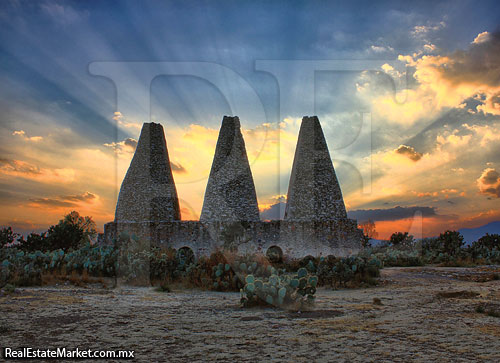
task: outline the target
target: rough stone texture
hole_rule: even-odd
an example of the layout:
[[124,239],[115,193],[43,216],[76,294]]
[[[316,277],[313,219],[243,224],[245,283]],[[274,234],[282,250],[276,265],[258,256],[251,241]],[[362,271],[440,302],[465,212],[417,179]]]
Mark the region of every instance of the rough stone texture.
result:
[[160,124],[152,123],[144,123],[135,153],[121,187],[118,199],[115,216],[115,222],[121,223],[138,222],[162,222],[180,220],[180,208],[176,189],[172,174],[163,128]]
[[319,120],[316,116],[310,117],[305,116],[302,120],[289,185],[285,215],[285,220],[306,221],[319,221],[341,219],[346,219],[347,215],[341,191],[330,156],[326,142]]
[[205,194],[203,206],[200,218],[201,222],[226,221],[259,221],[259,213],[255,188],[248,160],[244,141],[241,133],[239,117],[224,116],[221,127],[211,170]]
[[209,255],[217,249],[231,249],[243,254],[250,253],[265,253],[270,246],[279,246],[285,256],[299,258],[308,255],[328,255],[345,256],[357,253],[361,247],[362,231],[357,228],[356,221],[348,219],[339,186],[322,131],[317,117],[304,117],[301,128],[290,183],[286,221],[260,222],[256,194],[238,118],[225,116],[222,123],[212,167],[206,190],[200,221],[180,221],[179,204],[170,166],[162,127],[158,124],[144,124],[136,152],[122,185],[118,202],[115,221],[105,225],[104,236],[100,239],[101,243],[109,243],[123,232],[140,238],[149,244],[175,248],[190,247],[197,257]]
[[109,243],[117,236],[124,232],[131,236],[136,236],[150,244],[178,249],[184,247],[188,247],[192,249],[196,257],[207,256],[217,249],[235,248],[239,254],[266,253],[268,248],[275,245],[282,249],[284,256],[295,258],[300,258],[307,255],[324,256],[332,254],[338,256],[349,256],[359,252],[362,235],[362,231],[358,229],[355,221],[348,219],[343,220],[315,221],[282,221],[260,222],[218,222],[204,223],[196,221],[183,221],[156,223],[116,223],[112,222],[105,225],[104,232],[104,242]]

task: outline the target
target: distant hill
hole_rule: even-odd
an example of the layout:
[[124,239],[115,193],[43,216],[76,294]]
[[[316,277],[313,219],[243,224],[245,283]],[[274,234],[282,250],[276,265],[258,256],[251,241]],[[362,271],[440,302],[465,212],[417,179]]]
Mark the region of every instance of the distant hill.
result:
[[475,241],[486,234],[486,233],[491,234],[500,234],[500,221],[494,221],[496,222],[491,222],[485,225],[475,228],[463,228],[458,231],[464,236],[464,239],[468,245],[469,244]]

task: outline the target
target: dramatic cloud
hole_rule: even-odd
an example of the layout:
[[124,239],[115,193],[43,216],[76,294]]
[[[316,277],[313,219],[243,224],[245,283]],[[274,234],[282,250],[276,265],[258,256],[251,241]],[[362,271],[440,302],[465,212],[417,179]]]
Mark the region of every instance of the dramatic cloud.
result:
[[[481,33],[471,45],[465,50],[460,50],[450,53],[431,55],[425,53],[438,51],[434,45],[428,44],[422,51],[407,55],[399,55],[398,59],[409,66],[407,70],[413,78],[406,88],[395,94],[392,86],[385,89],[377,85],[377,75],[364,73],[359,77],[357,89],[360,97],[372,103],[372,111],[376,117],[393,124],[410,126],[418,122],[430,122],[446,110],[463,107],[466,99],[475,97],[479,103],[472,112],[481,112],[485,114],[500,115],[500,33],[489,34]],[[385,64],[382,69],[397,81],[405,82],[406,76],[404,72],[389,70]],[[424,34],[425,30],[418,30],[417,34]]]
[[480,193],[498,198],[500,198],[500,174],[495,169],[491,168],[486,168],[483,172],[477,181],[478,186],[480,191]]
[[114,149],[116,152],[121,153],[129,153],[134,152],[138,141],[132,138],[127,138],[124,140],[119,142],[105,143],[104,146]]
[[40,175],[41,173],[40,168],[35,165],[30,164],[22,161],[17,160],[7,159],[0,158],[0,173],[10,173],[8,174],[16,173],[23,174]]
[[477,44],[483,43],[490,40],[491,36],[491,34],[486,31],[483,32],[477,35],[477,36],[472,43]]
[[113,115],[112,119],[120,126],[126,129],[132,129],[141,130],[142,128],[142,124],[138,122],[136,122],[128,121],[120,111],[116,111]]
[[97,199],[97,195],[89,192],[87,192],[77,195],[72,195],[60,196],[53,198],[42,198],[30,199],[31,206],[40,207],[75,207],[80,205],[80,203],[90,203]]
[[75,170],[68,168],[59,168],[55,169],[45,168],[41,168],[35,165],[23,161],[10,159],[0,159],[0,175],[11,176],[15,176],[35,180],[44,183],[67,183],[73,181],[75,178]]
[[[165,2],[155,2],[145,15],[128,5],[40,0],[34,4],[24,1],[7,1],[0,11],[5,57],[0,75],[6,87],[0,87],[0,223],[16,220],[47,226],[58,221],[66,211],[77,209],[81,214],[93,216],[100,227],[112,219],[120,186],[132,158],[143,121],[162,122],[184,219],[196,219],[200,212],[223,114],[239,114],[263,220],[282,218],[286,201],[273,198],[287,191],[302,113],[318,113],[348,209],[361,210],[424,205],[440,215],[424,217],[424,233],[432,234],[499,219],[497,203],[496,185],[476,181],[487,167],[500,172],[500,94],[498,36],[493,33],[496,17],[493,0],[483,6],[458,6],[452,11],[441,5],[410,4],[402,6],[382,2],[368,8],[348,3],[344,6],[326,3],[304,11],[303,6],[287,6],[285,17],[280,6],[270,6],[265,2],[246,6],[244,13],[237,7],[207,6],[195,11],[189,6],[172,6]],[[246,100],[241,100],[241,91],[225,72],[210,75],[211,82],[187,75],[156,77],[143,99],[132,97],[143,84],[145,74],[135,71],[135,62],[122,62],[118,73],[123,80],[93,76],[91,61],[128,59],[139,53],[143,59],[187,59],[220,63],[247,81],[262,103],[265,117],[253,107],[244,112]],[[314,78],[313,106],[300,99],[306,85],[300,68],[286,72],[291,89],[281,93],[286,85],[248,63],[250,59],[380,60],[380,72],[351,72],[319,71]],[[382,237],[406,228],[414,218],[377,221],[377,230]],[[316,26],[302,29],[298,38],[282,31],[294,17],[300,20],[306,12],[307,19],[315,19]],[[134,31],[141,15],[155,31],[156,37]],[[82,201],[74,197],[89,189],[100,198]],[[200,38],[200,29],[206,30],[206,19],[229,19],[230,24],[216,20]],[[332,23],[330,13],[354,14]],[[270,19],[253,30],[262,13]],[[137,40],[116,48],[124,36]],[[85,8],[103,16],[87,17]],[[109,62],[110,71],[117,71],[118,63]],[[370,118],[369,131],[365,131],[364,117]],[[360,17],[366,20],[361,27],[355,20]],[[236,25],[241,32],[227,32]],[[115,32],[102,31],[112,26]],[[479,219],[468,220],[484,212]],[[227,93],[220,86],[228,84]]]
[[428,217],[437,215],[433,207],[421,207],[417,206],[411,207],[405,207],[397,206],[397,207],[386,209],[353,210],[348,212],[349,218],[355,219],[360,223],[370,220],[375,221],[393,221],[401,219],[412,218],[414,217],[416,213],[421,213],[422,217]]
[[123,141],[124,145],[125,145],[135,150],[135,149],[137,145],[137,140],[136,140],[132,138],[128,138]]
[[395,151],[396,153],[401,154],[406,156],[410,159],[416,162],[422,158],[423,154],[415,151],[414,147],[404,145],[400,145]]
[[435,69],[442,79],[452,82],[452,85],[458,86],[466,83],[481,86],[485,85],[493,87],[500,87],[500,33],[489,34],[481,33],[475,40],[469,49],[464,51],[457,51],[448,56],[438,56],[420,60],[421,64]]
[[259,208],[261,220],[281,220],[284,218],[284,214],[286,206],[286,195],[280,195],[274,195],[264,199],[264,200],[259,202]]

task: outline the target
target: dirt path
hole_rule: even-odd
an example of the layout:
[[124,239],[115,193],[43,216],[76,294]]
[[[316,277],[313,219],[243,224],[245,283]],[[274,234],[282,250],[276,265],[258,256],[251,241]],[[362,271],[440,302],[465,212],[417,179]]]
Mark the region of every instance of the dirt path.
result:
[[[382,270],[382,286],[366,289],[334,291],[322,288],[317,291],[316,311],[298,314],[270,308],[242,309],[238,306],[239,294],[198,291],[175,291],[171,293],[160,293],[148,288],[121,287],[114,289],[64,287],[24,288],[12,295],[0,297],[0,346],[20,347],[29,346],[37,348],[60,347],[89,349],[134,349],[137,362],[196,361],[269,361],[320,362],[383,361],[460,362],[479,361],[500,362],[500,318],[476,312],[476,307],[482,304],[498,310],[500,303],[500,280],[476,282],[492,272],[479,269],[441,268],[426,267],[422,268],[391,268]],[[375,298],[380,299],[382,305],[373,304]]]

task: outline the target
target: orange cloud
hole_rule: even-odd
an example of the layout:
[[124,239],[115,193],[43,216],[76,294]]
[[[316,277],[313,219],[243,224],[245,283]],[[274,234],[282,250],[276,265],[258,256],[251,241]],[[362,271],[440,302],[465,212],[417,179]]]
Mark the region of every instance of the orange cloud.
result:
[[11,134],[14,136],[19,136],[23,138],[23,139],[27,141],[31,141],[35,142],[40,141],[44,138],[40,136],[36,136],[28,137],[23,129],[18,131],[15,131]]
[[132,138],[126,138],[125,140],[118,142],[107,143],[103,144],[105,146],[113,149],[115,152],[120,153],[132,153],[135,151],[137,144],[137,140]]
[[81,194],[75,195],[59,196],[51,198],[36,198],[30,199],[30,206],[40,208],[48,208],[50,209],[60,207],[65,207],[65,208],[82,206],[82,204],[87,204],[96,202],[99,198],[97,195],[89,192],[86,192]]
[[407,156],[409,159],[416,162],[422,158],[423,154],[415,151],[414,147],[404,145],[400,145],[395,151],[396,153]]
[[44,168],[40,168],[37,166],[23,161],[10,159],[0,159],[0,175],[15,176],[34,180],[45,183],[68,183],[74,181],[75,177],[75,173],[74,169],[66,168],[54,169]]
[[[433,120],[443,109],[461,107],[463,101],[478,94],[483,95],[485,99],[477,106],[477,110],[487,114],[500,115],[500,86],[498,82],[500,75],[500,35],[483,32],[477,36],[467,50],[459,51],[445,55],[426,55],[422,53],[416,53],[412,55],[399,55],[398,59],[415,68],[413,76],[418,83],[417,87],[406,89],[395,95],[391,92],[381,95],[379,90],[371,89],[366,78],[371,76],[364,73],[359,81],[366,84],[357,88],[362,97],[368,98],[372,103],[372,112],[379,118],[394,123],[405,125],[411,125],[420,120]],[[405,75],[392,72],[385,64],[382,69],[388,72],[393,78],[405,77]]]
[[500,198],[500,175],[495,169],[491,168],[486,168],[483,172],[479,178],[478,177],[477,182],[479,189],[480,193],[493,197]]

